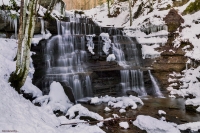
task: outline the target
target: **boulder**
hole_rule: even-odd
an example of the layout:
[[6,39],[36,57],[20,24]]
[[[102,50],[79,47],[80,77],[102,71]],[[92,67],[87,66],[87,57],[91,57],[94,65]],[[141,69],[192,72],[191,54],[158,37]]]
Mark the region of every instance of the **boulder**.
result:
[[75,104],[76,103],[75,98],[73,94],[72,89],[66,82],[60,82],[60,83],[62,86],[65,92],[65,93],[68,97],[71,102]]

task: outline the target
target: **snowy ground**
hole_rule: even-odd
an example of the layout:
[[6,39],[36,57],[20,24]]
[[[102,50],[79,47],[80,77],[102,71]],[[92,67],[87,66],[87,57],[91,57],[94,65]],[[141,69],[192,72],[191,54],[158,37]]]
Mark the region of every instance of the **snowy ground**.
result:
[[[17,46],[16,40],[12,39],[4,39],[0,38],[0,62],[2,62],[0,65],[0,89],[1,87],[0,96],[1,97],[0,104],[1,105],[0,112],[1,115],[0,120],[0,132],[4,132],[15,131],[22,133],[42,133],[46,132],[51,133],[69,133],[77,131],[87,132],[94,133],[94,132],[99,133],[104,133],[98,126],[91,126],[87,124],[79,124],[73,129],[71,125],[65,126],[60,126],[61,122],[63,125],[63,119],[58,118],[54,115],[52,111],[57,105],[60,107],[57,102],[58,97],[54,97],[50,95],[51,99],[50,106],[40,107],[34,106],[30,101],[25,99],[22,95],[20,95],[12,88],[8,82],[8,79],[11,72],[15,70],[15,63],[13,60],[16,54]],[[32,90],[33,94],[37,94],[38,98],[41,94],[38,92],[38,88],[32,85],[30,77],[26,82],[27,85],[23,87],[28,91],[27,87]],[[65,122],[69,123],[73,123],[79,121],[78,119],[73,120],[69,120],[65,118]],[[65,108],[65,101],[68,101],[65,95],[60,98],[66,100],[60,102]],[[56,91],[59,97],[65,93],[59,94],[60,91]],[[52,90],[56,86],[58,85],[52,84]],[[93,114],[93,113],[88,111],[88,115]],[[51,110],[51,112],[47,110]],[[76,109],[79,110],[80,108]]]
[[[35,106],[29,101],[25,99],[20,95],[9,85],[8,80],[10,73],[15,70],[15,63],[13,60],[16,54],[17,45],[17,41],[13,39],[4,39],[0,38],[0,89],[1,87],[0,96],[1,97],[0,104],[0,131],[4,132],[15,131],[23,133],[42,133],[46,132],[51,133],[72,133],[76,132],[87,133],[101,133],[105,132],[96,125],[92,126],[88,124],[78,124],[75,128],[70,125],[60,126],[62,124],[78,122],[84,122],[79,120],[79,116],[83,116],[88,115],[98,120],[105,120],[100,115],[90,111],[80,105],[72,106],[65,94],[63,95],[58,93],[58,95],[62,95],[61,99],[54,97],[50,94],[47,96],[41,96],[41,91],[31,83],[31,76],[27,79],[26,83],[22,89],[34,94],[35,97],[39,97],[35,100],[42,103],[42,107]],[[116,27],[124,27],[124,31],[127,35],[136,37],[143,46],[143,58],[150,58],[159,56],[159,53],[153,49],[165,43],[167,39],[166,37],[168,33],[162,19],[168,12],[170,10],[158,11],[159,8],[165,7],[169,4],[172,5],[172,0],[163,0],[162,5],[154,2],[153,6],[155,10],[148,14],[149,9],[144,9],[142,16],[133,21],[133,26],[129,27],[127,2],[121,3],[120,10],[122,13],[116,18],[107,18],[107,10],[106,6],[99,7],[86,12],[86,14],[95,20],[99,25],[106,26],[113,24]],[[181,130],[190,129],[196,132],[200,127],[200,122],[188,123],[182,125],[178,125],[161,120],[156,119],[149,116],[138,116],[136,120],[132,123],[136,126],[147,131],[149,133],[180,133],[179,129]],[[199,24],[195,24],[194,21],[199,21],[200,11],[192,15],[187,15],[183,17],[186,20],[183,26],[189,25],[191,28],[187,27],[180,33],[180,35],[175,41],[175,46],[178,47],[180,43],[180,40],[186,40],[192,43],[194,47],[190,52],[185,47],[186,56],[196,60],[200,60],[200,53],[199,40],[196,35],[200,34],[199,30],[200,26]],[[191,68],[184,71],[184,77],[181,79],[184,83],[181,90],[179,91],[169,88],[172,94],[178,94],[184,96],[190,94],[196,95],[196,99],[193,100],[187,99],[186,104],[200,105],[199,99],[200,95],[199,91],[200,85],[198,81],[200,68]],[[136,102],[143,104],[141,100],[134,97],[119,98],[107,97],[103,98],[93,98],[91,102],[95,103],[107,102],[112,107],[121,107],[120,112],[125,112],[124,108],[131,105],[133,110],[137,108]],[[148,30],[150,34],[146,35],[138,29],[145,27],[149,27],[148,23],[143,20],[149,18],[148,22],[152,23],[159,27],[160,31],[154,31],[153,27]],[[64,117],[56,117],[52,111],[58,109],[63,109],[63,110],[68,115],[70,119]],[[130,125],[126,122],[122,122],[118,125],[126,129],[134,125]],[[133,14],[134,14],[142,0],[138,0],[135,4],[133,10]],[[181,13],[188,4],[195,0],[189,0],[191,1],[182,7],[175,8]],[[76,119],[72,119],[75,111],[79,111],[79,115]],[[112,8],[112,13],[119,5],[115,4]],[[54,85],[52,85],[52,91],[54,91]],[[109,111],[109,107],[104,110]],[[146,0],[142,1],[145,3],[148,1]],[[148,49],[151,44],[151,50]],[[62,92],[62,86],[59,92]],[[53,14],[57,14],[56,10]],[[196,111],[200,111],[199,107]],[[7,1],[4,0],[4,5]],[[31,69],[33,73],[35,71]],[[46,103],[50,100],[50,103]],[[114,117],[118,117],[115,114]]]

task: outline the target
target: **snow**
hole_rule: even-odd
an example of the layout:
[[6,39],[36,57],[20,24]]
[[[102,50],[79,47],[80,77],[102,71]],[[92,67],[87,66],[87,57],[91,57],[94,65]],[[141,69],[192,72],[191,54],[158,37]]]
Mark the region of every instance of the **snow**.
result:
[[199,39],[196,35],[200,34],[200,31],[198,30],[200,27],[200,25],[199,24],[195,24],[194,20],[195,21],[199,21],[198,20],[200,13],[200,11],[197,12],[193,14],[189,15],[182,16],[184,17],[182,18],[186,21],[181,25],[184,27],[185,27],[180,34],[179,37],[177,37],[175,41],[174,40],[175,46],[179,47],[180,46],[180,42],[183,41],[192,43],[192,44],[194,48],[191,50],[189,50],[185,49],[186,54],[184,55],[186,56],[193,59],[198,60],[200,60],[200,52]]
[[106,60],[107,61],[115,61],[116,58],[114,54],[109,54]]
[[191,123],[182,124],[177,126],[178,128],[178,129],[182,130],[191,129],[191,131],[198,131],[200,128],[200,122],[189,122]]
[[42,96],[42,91],[37,87],[32,84],[32,79],[28,76],[26,80],[24,85],[22,86],[21,91],[23,91],[23,93],[28,94],[32,94],[32,97],[35,98]]
[[199,97],[192,99],[188,99],[185,101],[185,105],[188,105],[199,106],[199,108],[195,109],[197,110],[195,111],[200,112],[200,109],[199,111],[200,107],[200,97]]
[[[172,0],[169,1],[165,0],[158,3],[157,1],[153,1],[153,8],[154,8],[153,12],[147,13],[151,10],[149,8],[144,8],[142,9],[142,13],[138,18],[134,19],[133,18],[133,23],[131,27],[129,24],[129,13],[128,2],[119,2],[121,3],[114,2],[114,3],[111,7],[111,15],[117,7],[118,8],[119,8],[120,13],[117,17],[113,17],[109,18],[107,15],[108,13],[106,8],[105,7],[106,5],[101,8],[99,7],[91,9],[92,10],[85,11],[86,16],[92,18],[94,22],[101,26],[106,27],[110,26],[111,27],[118,27],[124,28],[124,31],[125,35],[132,37],[136,37],[137,41],[141,44],[142,44],[142,50],[143,58],[154,58],[160,56],[161,51],[160,53],[154,49],[160,46],[160,45],[164,45],[167,41],[168,37],[168,33],[167,29],[168,29],[163,20],[163,19],[167,14],[169,10],[164,10],[162,11],[158,10],[164,8],[168,5],[172,5]],[[134,15],[138,8],[141,3],[143,2],[144,6],[145,7],[149,6],[149,1],[145,0],[137,0],[132,9],[132,14]],[[103,51],[107,54],[108,54],[108,50],[111,46],[107,43],[105,43]],[[149,33],[148,36],[145,32]],[[111,58],[107,59],[108,60]]]
[[115,120],[115,118],[121,118],[116,114],[112,114]]
[[[175,95],[175,94],[183,97],[188,96],[190,94],[196,97],[197,98],[191,99],[187,99],[185,102],[186,105],[200,106],[200,83],[197,78],[200,78],[199,76],[200,74],[200,67],[196,67],[198,68],[191,68],[183,71],[183,75],[175,75],[171,74],[175,77],[178,76],[178,77],[182,77],[182,78],[178,80],[182,82],[183,82],[183,86],[182,84],[179,90],[173,89],[173,87],[168,87],[168,91],[169,90],[171,95]],[[199,108],[197,109],[198,113],[200,111]],[[175,78],[174,79],[175,81]]]
[[50,86],[50,90],[49,95],[41,96],[37,98],[34,101],[33,99],[33,103],[39,103],[42,107],[43,109],[52,114],[54,110],[55,111],[60,111],[64,113],[66,113],[68,109],[72,106],[72,104],[66,95],[63,88],[59,82],[57,82],[53,81]]
[[96,113],[90,111],[86,108],[79,104],[77,104],[75,105],[70,108],[69,109],[67,112],[66,116],[69,116],[69,119],[71,119],[75,117],[75,112],[78,112],[78,116],[76,116],[76,119],[82,116],[88,116],[97,120],[103,120],[103,117]]
[[19,132],[25,133],[29,132],[36,133],[42,133],[47,131],[51,133],[61,132],[60,131],[60,130],[55,128],[57,127],[55,126],[59,126],[60,122],[59,121],[55,116],[56,115],[51,115],[43,111],[42,109],[35,106],[29,101],[25,99],[21,96],[11,87],[9,85],[6,81],[1,81],[0,84],[1,88],[0,95],[1,99],[0,104],[1,105],[0,112],[1,114],[5,114],[0,119],[0,130],[16,130]]
[[40,41],[43,39],[48,39],[53,35],[47,30],[46,29],[46,33],[40,34],[38,35],[34,35],[33,39],[32,37],[32,44],[37,45],[39,42]]
[[175,98],[177,97],[173,95],[169,95],[169,97],[174,98]]
[[103,41],[104,41],[103,50],[106,55],[110,54],[109,53],[109,48],[111,47],[110,43],[111,45],[111,39],[110,41],[108,33],[101,33],[100,35]]
[[[77,124],[76,128],[70,125],[66,126],[60,126],[60,124],[66,122],[71,123],[81,121],[79,120],[69,120],[63,117],[58,119],[53,113],[49,113],[43,106],[41,107],[34,106],[29,100],[27,100],[20,95],[12,88],[8,82],[8,79],[11,72],[15,70],[15,63],[13,60],[16,54],[17,47],[16,40],[12,39],[6,39],[0,38],[0,61],[4,63],[0,63],[0,89],[1,87],[0,96],[1,98],[0,103],[1,107],[0,110],[0,114],[4,114],[0,119],[0,131],[7,130],[12,131],[16,131],[22,133],[42,133],[46,132],[51,133],[72,133],[76,132],[89,133],[105,133],[97,126],[92,126],[88,124]],[[27,81],[27,85],[23,86],[32,90],[36,87],[31,84],[31,80],[30,77]],[[42,97],[38,97],[37,100],[48,102],[48,99],[50,99],[50,96],[44,96]],[[53,98],[54,102],[59,99]],[[57,94],[58,92],[54,92]],[[58,89],[59,91],[59,86]]]
[[93,104],[101,104],[101,102],[99,98],[98,97],[95,97],[91,98],[91,99],[90,103]]
[[[67,101],[69,100],[63,94],[60,99],[51,95],[41,96],[41,92],[38,88],[31,84],[31,76],[27,78],[26,82],[22,89],[27,93],[32,93],[34,97],[38,97],[32,102],[41,103],[41,107],[34,106],[31,102],[26,100],[21,96],[15,92],[13,88],[7,83],[10,73],[15,70],[15,63],[12,59],[16,56],[17,41],[13,39],[0,39],[0,61],[4,63],[0,63],[0,84],[1,88],[0,95],[1,98],[0,105],[2,105],[0,109],[0,113],[5,115],[0,118],[0,130],[6,130],[4,129],[15,130],[22,132],[40,133],[47,132],[51,133],[64,132],[70,133],[74,132],[99,133],[104,132],[97,126],[91,126],[88,124],[79,124],[75,127],[69,126],[58,126],[63,123],[83,122],[77,118],[82,115],[89,115],[98,119],[102,120],[103,118],[97,114],[91,112],[85,108],[78,105],[73,106],[68,110],[69,116],[73,117],[75,111],[79,111],[79,116],[75,119],[71,119],[69,120],[64,117],[57,118],[52,112],[52,108],[48,104],[53,99],[52,107],[66,111],[69,106],[65,107],[60,105],[64,105],[63,99]],[[158,56],[161,54],[154,49],[165,44],[168,38],[167,37],[168,33],[166,29],[163,19],[167,14],[169,10],[160,11],[159,9],[167,7],[168,4],[172,6],[172,0],[162,0],[161,3],[156,3],[159,1],[153,1],[153,12],[149,12],[149,8],[144,8],[139,18],[133,20],[133,25],[129,26],[128,2],[121,2],[120,6],[116,4],[110,8],[112,13],[115,9],[115,8],[120,7],[120,13],[118,17],[114,18],[107,18],[107,9],[106,5],[86,11],[86,15],[91,17],[98,24],[105,27],[107,26],[124,27],[124,31],[126,35],[134,37],[142,44],[142,50],[143,58],[153,58]],[[198,80],[200,73],[200,67],[192,68],[184,71],[180,80],[174,79],[177,75],[173,73],[175,77],[168,80],[172,83],[168,89],[172,98],[176,94],[184,97],[191,94],[197,98],[186,100],[186,104],[190,104],[199,106],[200,90],[199,92],[200,84]],[[182,24],[183,28],[182,32],[177,31],[179,35],[174,42],[174,47],[179,47],[181,41],[189,42],[192,43],[192,47],[186,46],[182,49],[186,52],[185,56],[195,60],[200,60],[200,52],[199,39],[196,35],[200,35],[199,27],[200,29],[200,24],[195,24],[194,21],[199,21],[200,11],[190,15],[183,16],[185,22]],[[153,118],[149,116],[138,116],[136,121],[133,121],[136,125],[150,133],[169,133],[167,132],[179,133],[179,129],[183,130],[188,129],[195,131],[199,130],[199,122],[190,123],[179,125],[177,130],[176,125]],[[125,111],[126,107],[130,106],[135,110],[137,107],[136,103],[144,104],[141,99],[133,97],[122,97],[118,98],[106,96],[100,98],[96,97],[91,99],[91,103],[98,104],[105,102],[109,103],[111,106],[120,108],[120,113]],[[108,52],[111,42],[108,34],[105,33],[101,35],[105,41],[103,50],[108,55],[107,59],[110,61],[115,60],[113,55]],[[146,7],[149,3],[145,0],[138,0],[132,9],[132,13],[134,14],[141,3],[144,2]],[[173,7],[181,14],[186,7],[195,0],[190,0],[189,2],[181,7]],[[173,89],[175,81],[180,81],[184,83],[179,90]],[[34,38],[32,42],[36,44],[43,38],[40,34],[39,36]],[[44,16],[46,9],[41,6],[39,12],[40,16]],[[63,16],[57,11],[53,11],[51,15],[54,16]],[[8,0],[1,0],[0,4],[8,5],[10,4]],[[88,46],[88,49],[92,54],[93,46]],[[153,31],[156,26],[162,28],[157,31]],[[47,39],[52,35],[48,32]],[[154,28],[150,26],[149,23],[154,24]],[[16,0],[18,5],[20,4],[20,0]],[[60,9],[59,4],[55,9]],[[200,112],[200,106],[196,110]],[[11,11],[11,13],[16,14],[16,12]],[[60,103],[58,107],[56,102]],[[61,92],[61,87],[58,87],[60,91]],[[102,122],[97,125],[102,125]],[[15,24],[13,20],[12,25]],[[143,32],[149,33],[148,35]],[[189,65],[191,62],[187,62]],[[172,52],[176,52],[171,50],[170,50]]]
[[133,123],[134,125],[143,130],[146,130],[147,132],[148,133],[180,133],[180,131],[176,128],[174,124],[170,123],[165,121],[159,120],[150,116],[140,115],[138,115],[136,119]]
[[120,109],[119,112],[121,113],[125,113],[127,111],[124,109]]
[[151,46],[143,45],[142,46],[142,55],[143,59],[148,58],[155,58],[160,56],[160,52],[159,52],[154,49],[159,47],[160,46],[156,44]]
[[108,107],[105,107],[104,111],[109,112],[112,110]]
[[0,74],[0,79],[3,80],[8,81],[9,77],[9,76],[15,69],[15,62],[12,60],[15,58],[17,51],[17,40],[11,39],[6,39],[0,38],[0,62],[1,60],[0,67],[1,65]]
[[107,102],[109,106],[113,107],[114,108],[120,108],[124,109],[128,107],[132,107],[130,108],[135,109],[137,108],[137,104],[135,103],[138,103],[142,105],[144,104],[140,98],[130,95],[129,97],[115,97],[117,98],[109,96],[106,95],[106,96],[98,98],[98,97],[91,98],[91,104],[101,104],[103,102]]
[[[11,6],[11,2],[8,0],[3,0],[1,1],[0,2],[0,6],[5,5]],[[19,7],[20,5],[20,0],[14,0]]]
[[158,114],[161,115],[166,115],[166,112],[162,110],[158,110]]
[[95,53],[93,51],[94,48],[93,37],[95,37],[95,35],[87,35],[86,38],[88,42],[87,43],[88,49],[90,52],[90,53],[94,55]]
[[70,102],[70,101],[66,95],[63,88],[59,82],[57,82],[53,81],[50,86],[50,90],[49,95],[50,99],[48,100],[50,100],[48,104],[49,105],[51,106],[52,110],[59,110],[65,113],[66,111],[67,113],[68,108],[69,108],[73,105]]
[[119,126],[125,129],[128,129],[129,127],[129,126],[128,122],[121,122],[120,121]]

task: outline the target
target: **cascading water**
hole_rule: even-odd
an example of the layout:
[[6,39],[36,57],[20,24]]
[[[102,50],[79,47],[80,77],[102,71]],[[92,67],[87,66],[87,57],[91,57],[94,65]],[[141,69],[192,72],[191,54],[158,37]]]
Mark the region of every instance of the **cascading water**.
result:
[[87,75],[85,81],[87,89],[86,90],[86,95],[89,96],[93,96],[92,87],[90,76]]
[[[112,92],[113,89],[119,90],[121,84],[121,94],[126,95],[126,91],[131,90],[137,93],[141,96],[147,95],[146,90],[144,83],[144,77],[143,75],[145,70],[141,68],[142,66],[142,56],[140,48],[137,43],[134,39],[127,36],[123,36],[121,30],[113,28],[108,29],[91,24],[87,18],[81,18],[71,17],[67,19],[67,22],[57,20],[57,31],[58,35],[52,37],[47,43],[44,49],[45,68],[46,70],[42,83],[42,89],[44,94],[48,94],[50,85],[53,81],[62,82],[71,89],[74,96],[76,100],[80,99],[84,97],[93,96],[93,89],[96,93],[101,92],[95,89],[106,90]],[[108,81],[116,75],[112,73],[113,77],[100,77],[103,70],[104,75],[108,76],[104,70],[108,68],[114,73],[116,73],[113,70],[117,71],[119,78],[121,75],[121,82],[117,80],[117,84],[113,85],[112,83],[116,83],[116,81]],[[113,69],[109,65],[114,63],[112,62],[118,62],[113,64],[118,66]],[[156,87],[152,87],[156,89],[155,93],[159,95],[161,94]],[[98,79],[93,83],[93,77]],[[101,83],[105,81],[112,84]],[[149,72],[150,78],[154,77]],[[100,86],[105,85],[103,89]],[[43,24],[42,19],[40,24]],[[40,32],[43,32],[42,28]],[[154,83],[152,79],[152,85]],[[95,85],[91,84],[94,83]]]
[[143,74],[143,72],[139,70],[122,70],[120,71],[121,77],[121,84],[123,92],[121,93],[125,94],[128,90],[131,90],[138,93],[140,96],[144,96],[147,95],[146,91],[144,87]]
[[[113,47],[112,45],[113,53],[114,53],[119,64],[121,66],[127,67],[127,66],[131,67],[132,66],[141,66],[141,58],[138,52],[138,50],[136,46],[136,44],[131,38],[127,36],[122,36],[116,35],[114,36],[113,37]],[[125,55],[126,53],[126,57]]]
[[[86,24],[74,22],[61,22],[57,19],[57,29],[58,35],[51,38],[48,42],[45,49],[45,57],[46,71],[45,80],[43,81],[44,89],[45,87],[44,92],[48,93],[48,87],[51,82],[54,81],[64,82],[72,88],[73,93],[76,100],[82,98],[86,96],[92,96],[91,81],[89,74],[90,74],[89,70],[87,70],[87,67],[85,63],[87,62],[87,53],[85,49],[85,36],[80,33],[90,33],[91,31],[87,31],[85,26]],[[92,48],[92,37],[90,36],[86,36],[88,38],[88,48]],[[85,82],[82,81],[85,80]]]
[[152,71],[148,70],[150,78],[152,82],[152,88],[153,86],[152,91],[153,89],[153,94],[157,96],[163,96],[157,83],[155,79],[151,73],[151,72]]

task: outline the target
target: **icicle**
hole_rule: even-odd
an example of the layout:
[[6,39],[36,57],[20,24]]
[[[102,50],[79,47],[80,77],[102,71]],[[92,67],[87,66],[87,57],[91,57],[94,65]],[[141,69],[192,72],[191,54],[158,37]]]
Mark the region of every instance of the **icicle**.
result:
[[111,45],[111,39],[110,41],[108,33],[101,33],[100,35],[102,39],[103,41],[104,39],[104,43],[103,50],[106,55],[110,54],[109,53],[109,48],[111,47],[110,43]]
[[87,43],[88,50],[89,50],[91,54],[92,52],[93,56],[95,53],[93,51],[94,47],[93,38],[95,35],[87,35],[86,38],[88,42]]
[[41,33],[43,37],[44,38],[45,38],[45,34],[44,25],[44,21],[42,17],[40,18],[41,26]]

